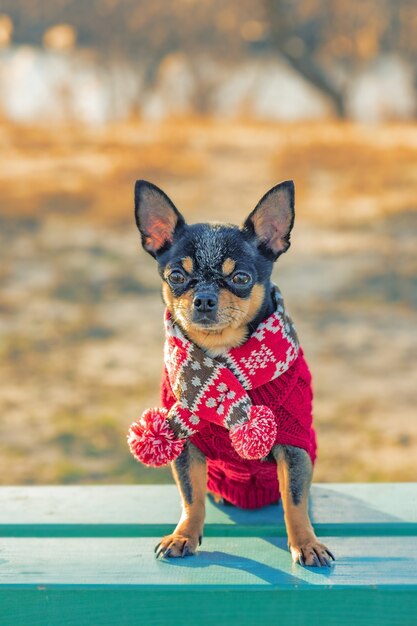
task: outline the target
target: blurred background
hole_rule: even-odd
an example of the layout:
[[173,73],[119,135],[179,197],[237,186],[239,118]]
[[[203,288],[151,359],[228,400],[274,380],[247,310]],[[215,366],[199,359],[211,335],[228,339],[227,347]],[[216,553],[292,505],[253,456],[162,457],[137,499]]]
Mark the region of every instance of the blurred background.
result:
[[240,223],[268,188],[287,178],[295,179],[297,217],[290,252],[278,261],[273,277],[282,289],[313,371],[319,450],[315,479],[322,481],[416,480],[417,448],[417,123],[417,8],[414,0],[152,0],[0,0],[0,484],[170,482],[170,470],[146,470],[131,458],[125,441],[128,426],[146,407],[157,404],[163,339],[159,280],[152,259],[142,251],[133,218],[133,185],[136,178],[147,178],[164,189],[190,221],[214,219]]

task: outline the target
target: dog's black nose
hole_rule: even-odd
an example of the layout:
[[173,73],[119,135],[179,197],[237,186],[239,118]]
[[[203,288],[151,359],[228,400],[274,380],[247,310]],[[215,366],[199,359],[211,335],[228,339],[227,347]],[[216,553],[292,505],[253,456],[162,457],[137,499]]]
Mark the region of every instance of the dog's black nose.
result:
[[193,302],[194,307],[196,311],[201,312],[211,312],[215,310],[217,306],[217,297],[211,293],[200,292],[195,295]]

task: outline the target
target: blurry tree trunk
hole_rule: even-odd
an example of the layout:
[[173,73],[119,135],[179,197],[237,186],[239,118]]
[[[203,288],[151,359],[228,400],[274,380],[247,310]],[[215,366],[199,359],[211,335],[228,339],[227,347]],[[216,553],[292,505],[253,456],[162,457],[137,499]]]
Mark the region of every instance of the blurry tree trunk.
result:
[[342,118],[346,117],[346,109],[344,97],[342,89],[338,88],[322,68],[314,61],[310,55],[306,54],[296,58],[292,56],[278,45],[277,47],[279,51],[292,66],[296,70],[306,79],[331,99],[334,105],[337,115]]
[[315,57],[315,53],[319,47],[321,37],[320,28],[321,22],[313,17],[309,22],[308,20],[300,27],[300,23],[293,14],[290,0],[264,0],[267,17],[269,21],[272,43],[275,48],[299,74],[326,95],[333,103],[338,116],[344,118],[346,114],[346,109],[343,89],[335,83],[331,76]]

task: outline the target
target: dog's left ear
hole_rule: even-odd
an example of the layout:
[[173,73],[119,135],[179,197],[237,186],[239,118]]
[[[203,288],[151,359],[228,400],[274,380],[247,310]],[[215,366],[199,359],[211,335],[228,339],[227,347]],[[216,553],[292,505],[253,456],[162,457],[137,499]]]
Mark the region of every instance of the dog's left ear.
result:
[[277,185],[271,189],[263,196],[245,222],[242,230],[248,234],[256,237],[260,251],[273,260],[275,260],[290,247],[290,235],[294,222],[295,213],[294,208],[295,190],[293,181],[286,181]]

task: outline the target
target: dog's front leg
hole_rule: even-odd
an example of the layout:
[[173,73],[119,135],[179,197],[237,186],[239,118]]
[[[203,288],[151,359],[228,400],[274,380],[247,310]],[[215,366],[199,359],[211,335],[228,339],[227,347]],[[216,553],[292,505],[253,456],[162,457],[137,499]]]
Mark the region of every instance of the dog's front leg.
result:
[[194,446],[188,442],[182,453],[172,464],[173,474],[181,495],[182,505],[182,514],[180,520],[172,534],[164,537],[155,549],[156,557],[182,557],[194,554],[201,542],[205,516],[205,504],[207,480],[207,470],[205,456]]
[[312,476],[312,464],[309,456],[304,449],[292,446],[279,445],[274,447],[272,451],[277,463],[279,484],[284,510],[284,515],[288,538],[288,546],[291,552],[294,562],[309,566],[328,566],[334,557],[328,548],[317,539],[309,517],[308,508],[308,500]]

